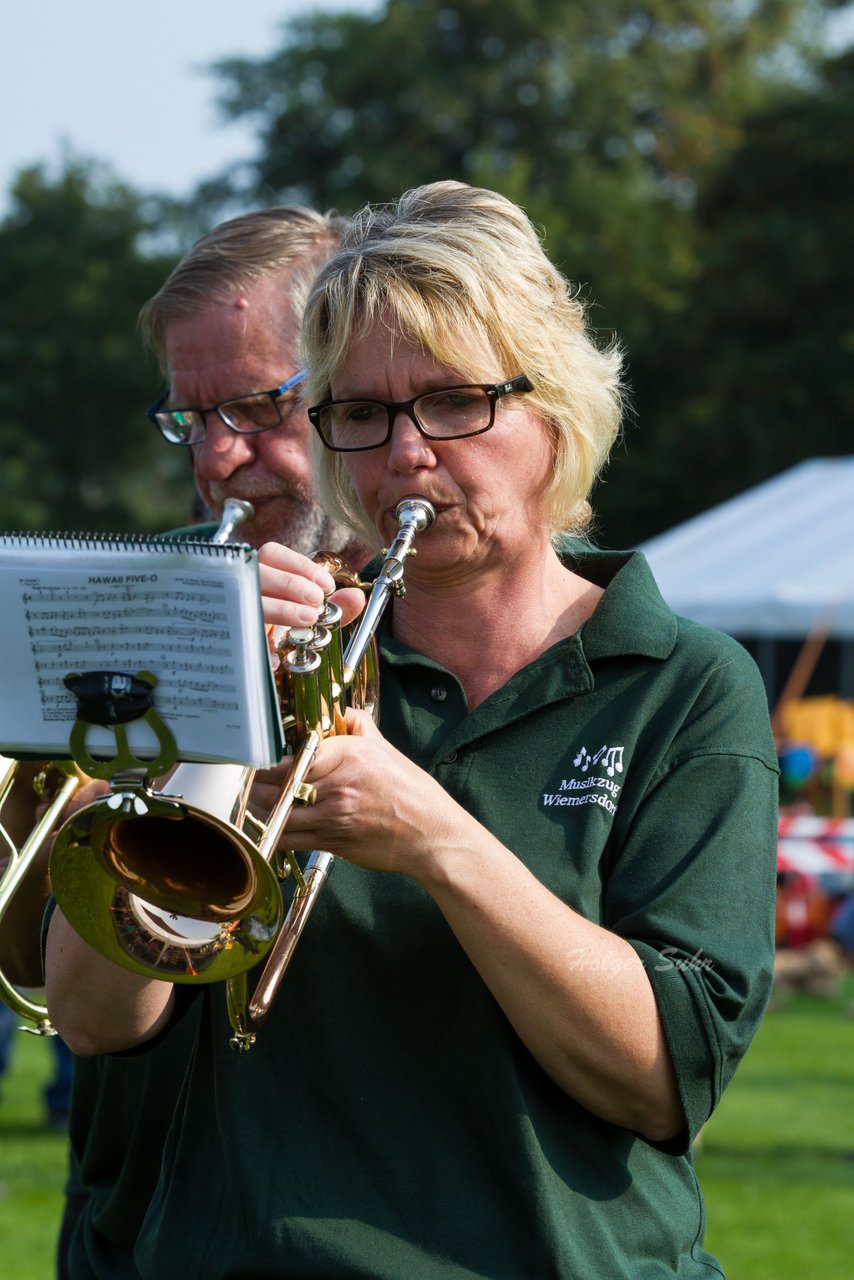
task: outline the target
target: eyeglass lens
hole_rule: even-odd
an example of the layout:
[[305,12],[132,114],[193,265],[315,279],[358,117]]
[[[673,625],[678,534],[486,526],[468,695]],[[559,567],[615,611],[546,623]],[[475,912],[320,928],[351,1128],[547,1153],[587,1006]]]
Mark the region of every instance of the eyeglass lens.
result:
[[[268,393],[256,393],[219,405],[216,410],[226,424],[234,431],[247,433],[276,427],[282,420],[278,399]],[[203,439],[205,432],[205,415],[194,409],[168,411],[164,409],[155,414],[159,426],[166,438],[175,443],[197,443]]]
[[[493,409],[493,400],[483,388],[474,386],[437,391],[418,397],[412,407],[417,421],[428,435],[438,438],[454,438],[477,433],[490,425]],[[332,447],[339,449],[369,448],[385,442],[389,428],[389,409],[381,401],[341,401],[322,408],[318,416],[318,424],[324,437]]]
[[281,414],[277,400],[268,394],[262,393],[237,399],[219,407],[221,415],[234,430],[251,430],[276,426],[281,420]]

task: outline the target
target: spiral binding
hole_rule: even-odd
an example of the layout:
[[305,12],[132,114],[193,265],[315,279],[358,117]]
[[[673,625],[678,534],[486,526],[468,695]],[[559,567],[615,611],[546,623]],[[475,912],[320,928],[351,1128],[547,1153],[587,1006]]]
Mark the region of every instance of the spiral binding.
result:
[[137,552],[148,551],[160,554],[183,550],[216,558],[252,555],[251,549],[242,543],[230,543],[215,544],[205,539],[184,535],[173,539],[166,535],[124,534],[103,534],[79,532],[62,533],[50,531],[46,532],[14,532],[0,535],[0,553],[4,550],[45,548],[53,550]]

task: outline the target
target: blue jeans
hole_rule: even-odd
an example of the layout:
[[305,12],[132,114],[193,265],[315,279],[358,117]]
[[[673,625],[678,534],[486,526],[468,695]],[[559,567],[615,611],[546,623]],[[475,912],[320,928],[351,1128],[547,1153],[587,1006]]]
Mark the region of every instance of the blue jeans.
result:
[[10,1064],[12,1052],[13,1038],[16,1030],[18,1019],[11,1009],[0,1000],[0,1078],[6,1072]]
[[[53,1060],[53,1075],[45,1087],[43,1096],[49,1122],[66,1121],[69,1109],[72,1074],[72,1055],[66,1044],[57,1036],[52,1036],[48,1038]],[[0,1000],[0,1078],[9,1069],[14,1049],[14,1038],[18,1033],[19,1017]]]
[[[54,1073],[45,1086],[45,1109],[49,1120],[67,1120],[69,1102],[72,1091],[72,1053],[67,1044],[57,1036],[48,1036],[47,1040],[54,1063]],[[0,1079],[10,1067],[14,1050],[14,1038],[18,1033],[19,1017],[0,1000]]]

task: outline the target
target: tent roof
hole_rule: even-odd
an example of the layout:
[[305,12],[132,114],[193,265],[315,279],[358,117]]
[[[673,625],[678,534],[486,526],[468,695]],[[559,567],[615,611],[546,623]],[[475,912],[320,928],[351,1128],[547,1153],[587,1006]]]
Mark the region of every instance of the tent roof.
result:
[[854,639],[854,457],[808,460],[641,545],[666,601],[677,613],[738,636],[804,637],[818,624],[828,624],[830,636]]

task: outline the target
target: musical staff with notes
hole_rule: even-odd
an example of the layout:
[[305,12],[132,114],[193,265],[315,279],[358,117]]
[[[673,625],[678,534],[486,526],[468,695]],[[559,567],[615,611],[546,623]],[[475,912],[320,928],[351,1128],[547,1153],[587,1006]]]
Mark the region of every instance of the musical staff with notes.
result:
[[[272,765],[281,755],[281,725],[262,618],[256,552],[235,544],[218,546],[188,538],[180,541],[26,534],[0,536],[0,598],[6,642],[0,712],[0,751],[9,755],[68,756],[68,737],[77,713],[76,697],[62,683],[69,673],[104,671],[127,673],[151,672],[157,680],[154,696],[157,712],[175,735],[181,759]],[[157,744],[148,744],[145,724],[128,725],[128,743],[141,758],[154,756]],[[112,730],[93,727],[87,733],[91,751],[109,753],[113,742]]]

